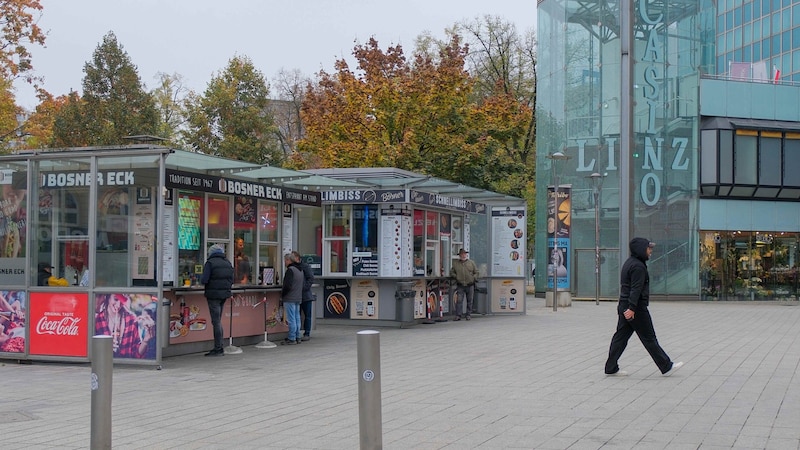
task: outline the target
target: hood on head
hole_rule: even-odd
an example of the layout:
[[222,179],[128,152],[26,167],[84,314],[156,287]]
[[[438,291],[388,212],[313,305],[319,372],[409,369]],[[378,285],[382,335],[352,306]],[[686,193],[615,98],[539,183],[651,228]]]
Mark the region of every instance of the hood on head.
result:
[[224,254],[224,248],[222,245],[218,244],[213,244],[209,249],[209,255],[220,254]]
[[630,254],[644,261],[648,260],[649,258],[647,254],[647,248],[651,248],[655,246],[655,243],[648,240],[648,239],[636,237],[630,241],[629,246]]

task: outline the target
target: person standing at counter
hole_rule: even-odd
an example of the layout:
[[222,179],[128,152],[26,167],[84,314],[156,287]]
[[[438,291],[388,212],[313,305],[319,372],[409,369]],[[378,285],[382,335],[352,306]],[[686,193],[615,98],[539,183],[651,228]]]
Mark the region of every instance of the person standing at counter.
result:
[[300,304],[302,300],[304,279],[303,271],[298,263],[294,261],[294,256],[290,253],[284,254],[284,263],[286,267],[284,275],[281,297],[283,302],[289,329],[288,337],[284,340],[284,344],[291,345],[299,344],[301,342],[300,331],[301,326],[300,319]]
[[205,293],[210,313],[214,338],[214,348],[204,356],[224,356],[224,350],[222,345],[223,337],[223,330],[221,322],[222,309],[226,300],[232,296],[231,290],[234,279],[234,268],[225,256],[224,247],[219,244],[214,244],[209,249],[209,253],[200,281],[205,287]]
[[455,308],[456,314],[454,321],[460,321],[463,303],[466,299],[466,307],[465,316],[466,320],[470,320],[473,306],[474,290],[474,285],[477,280],[479,272],[474,262],[467,257],[468,253],[463,248],[458,251],[459,260],[454,262],[450,272],[450,277],[455,279],[456,283],[456,291],[457,298]]
[[235,255],[234,259],[235,265],[235,284],[250,284],[250,280],[251,266],[249,260],[244,251],[244,239],[240,237],[235,239]]
[[314,280],[313,271],[308,263],[304,262],[298,251],[292,251],[293,259],[300,267],[304,275],[304,279],[302,293],[302,300],[300,306],[303,317],[302,320],[303,335],[300,341],[306,341],[310,340],[310,334],[312,325],[313,303],[316,299],[312,291],[312,287]]

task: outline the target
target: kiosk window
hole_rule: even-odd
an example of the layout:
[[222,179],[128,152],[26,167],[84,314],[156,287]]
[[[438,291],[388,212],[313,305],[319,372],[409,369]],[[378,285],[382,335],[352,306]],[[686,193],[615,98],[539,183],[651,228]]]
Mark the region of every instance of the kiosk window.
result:
[[278,203],[261,201],[259,204],[259,211],[256,225],[258,229],[259,236],[258,261],[258,283],[270,285],[278,282],[282,268],[279,259],[278,234],[280,211]]
[[202,248],[203,234],[202,219],[204,215],[203,196],[181,192],[178,197],[178,272],[182,284],[188,285],[197,280],[196,268],[204,263]]
[[[38,208],[34,208],[35,213],[30,227],[36,234],[37,249],[31,252],[32,266],[36,268],[41,264],[48,264],[52,266],[51,272],[54,277],[63,279],[65,285],[77,285],[88,261],[88,237],[89,223],[88,218],[91,207],[89,200],[90,187],[93,183],[91,179],[89,159],[85,158],[40,161],[36,164],[40,181],[34,189],[34,198],[38,199]],[[31,285],[39,285],[38,270],[31,270]]]
[[323,255],[328,255],[327,266],[328,273],[335,274],[350,274],[349,256],[351,229],[350,231],[352,205],[326,205],[324,217],[324,244]]

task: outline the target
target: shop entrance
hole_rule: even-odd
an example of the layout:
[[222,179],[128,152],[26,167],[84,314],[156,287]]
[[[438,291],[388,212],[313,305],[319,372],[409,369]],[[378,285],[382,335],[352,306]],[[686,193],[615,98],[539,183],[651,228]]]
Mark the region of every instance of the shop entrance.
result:
[[800,233],[729,231],[701,232],[700,259],[701,263],[700,268],[701,295],[704,300],[778,300],[796,299],[798,295],[798,270]]

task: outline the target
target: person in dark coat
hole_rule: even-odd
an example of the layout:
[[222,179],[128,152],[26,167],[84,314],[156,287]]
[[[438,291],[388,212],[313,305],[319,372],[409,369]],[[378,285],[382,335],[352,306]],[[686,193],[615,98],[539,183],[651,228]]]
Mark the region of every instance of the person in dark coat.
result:
[[209,255],[205,263],[200,282],[205,286],[205,292],[211,317],[214,339],[214,348],[204,356],[224,356],[223,341],[223,330],[221,322],[222,309],[226,300],[232,296],[231,290],[234,279],[234,269],[230,261],[226,258],[223,245],[216,244],[209,247]]
[[301,338],[302,342],[310,340],[310,334],[312,326],[312,321],[315,297],[312,291],[312,286],[314,282],[314,276],[313,271],[309,264],[303,260],[298,251],[292,251],[292,255],[296,263],[299,264],[304,276],[304,280],[302,292],[302,300],[300,305],[301,313],[303,316],[302,321],[303,335]]
[[285,269],[282,288],[281,297],[284,307],[289,329],[288,336],[283,343],[290,345],[300,344],[301,340],[300,331],[301,327],[300,316],[300,304],[302,300],[302,293],[304,281],[304,276],[299,264],[294,261],[294,256],[290,253],[284,254]]
[[636,237],[629,242],[630,256],[622,266],[620,281],[620,298],[617,306],[618,318],[617,327],[611,341],[608,358],[605,365],[605,373],[609,376],[625,376],[627,372],[619,370],[618,361],[626,347],[630,337],[635,332],[663,375],[669,376],[682,366],[683,362],[673,362],[658,343],[650,314],[648,310],[649,300],[649,275],[646,263],[652,254],[655,243],[643,238]]

